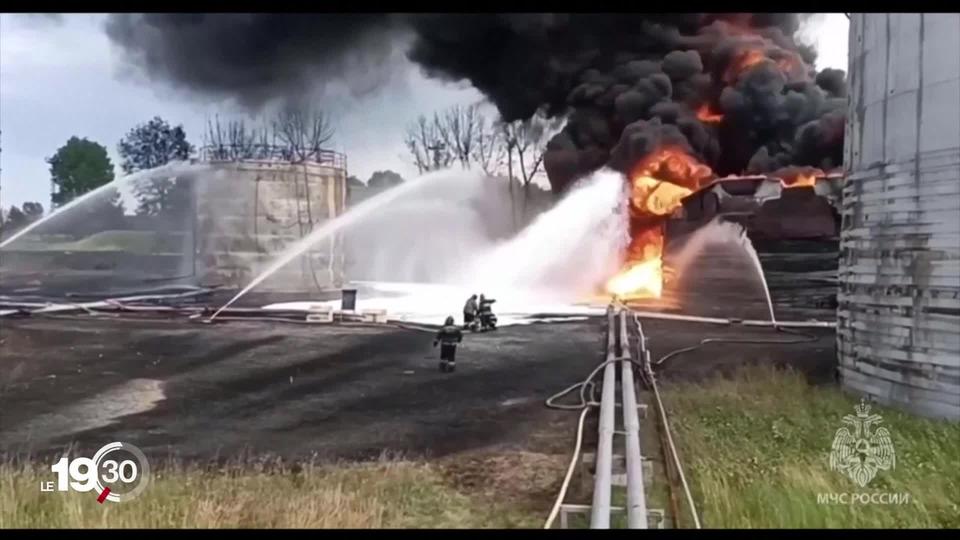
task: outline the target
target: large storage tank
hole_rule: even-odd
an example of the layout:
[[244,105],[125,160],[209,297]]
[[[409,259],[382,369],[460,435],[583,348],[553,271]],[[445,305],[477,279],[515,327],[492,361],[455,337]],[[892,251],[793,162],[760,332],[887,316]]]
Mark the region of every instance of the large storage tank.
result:
[[886,14],[851,14],[849,42],[850,97],[846,130],[845,167],[848,175],[844,183],[837,341],[840,373],[845,387],[926,416],[960,419],[960,13]]
[[[204,173],[204,181],[197,183],[196,237],[197,273],[202,282],[244,287],[286,248],[345,211],[346,197],[346,176],[345,155],[324,151],[317,159],[295,163],[278,160],[206,160],[212,171]],[[343,278],[343,248],[341,235],[333,235],[311,247],[304,255],[290,262],[257,287],[261,291],[288,292],[307,292],[341,287]]]

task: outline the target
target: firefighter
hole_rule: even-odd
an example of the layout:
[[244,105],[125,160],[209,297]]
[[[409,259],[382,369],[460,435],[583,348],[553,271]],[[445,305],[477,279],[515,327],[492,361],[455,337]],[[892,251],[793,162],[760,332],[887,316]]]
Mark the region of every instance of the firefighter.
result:
[[455,360],[457,344],[462,342],[463,335],[461,329],[455,325],[454,317],[448,316],[443,327],[438,332],[433,342],[433,346],[441,345],[439,368],[441,372],[453,372],[455,369]]
[[486,298],[482,293],[479,298],[479,315],[481,330],[483,331],[495,329],[497,320],[492,311],[492,304],[496,302],[496,299]]
[[478,312],[477,295],[473,294],[466,302],[463,308],[464,328],[466,329],[473,326]]

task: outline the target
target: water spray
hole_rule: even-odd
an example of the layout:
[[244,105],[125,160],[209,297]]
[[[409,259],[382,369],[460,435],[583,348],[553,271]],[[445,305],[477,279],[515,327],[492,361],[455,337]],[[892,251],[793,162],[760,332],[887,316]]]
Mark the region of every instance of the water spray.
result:
[[[272,263],[246,286],[212,315],[208,322],[212,322],[223,310],[229,307],[255,287],[291,261],[305,253],[315,245],[341,230],[383,210],[399,199],[440,188],[446,182],[457,181],[448,170],[432,172],[421,177],[388,189],[366,200],[339,216],[326,222],[306,236],[288,247],[274,259]],[[457,179],[480,182],[483,178],[474,172],[457,173]]]
[[141,180],[157,177],[179,177],[189,172],[195,172],[208,169],[208,165],[181,161],[177,161],[155,168],[138,172],[121,177],[90,191],[62,206],[41,219],[30,224],[13,235],[0,243],[1,249],[46,223],[80,205],[112,189],[122,186],[131,185]]

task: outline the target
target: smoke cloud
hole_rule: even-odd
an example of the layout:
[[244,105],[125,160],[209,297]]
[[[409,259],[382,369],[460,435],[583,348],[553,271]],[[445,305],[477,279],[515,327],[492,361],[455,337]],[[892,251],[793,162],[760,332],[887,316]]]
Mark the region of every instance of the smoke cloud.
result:
[[359,95],[374,91],[392,76],[391,55],[401,36],[394,17],[382,14],[271,14],[267,13],[255,14],[109,14],[105,27],[108,37],[124,52],[126,60],[152,77],[198,94],[233,99],[246,109],[257,110],[274,100],[295,101],[333,82],[344,83],[353,94]]
[[799,14],[682,14],[265,14],[111,15],[106,26],[109,37],[125,51],[129,59],[152,75],[197,92],[230,97],[249,107],[259,107],[274,98],[291,99],[333,79],[364,92],[377,87],[391,74],[391,54],[400,47],[429,76],[448,81],[469,81],[496,106],[505,121],[528,118],[537,112],[567,117],[566,126],[549,144],[544,164],[554,190],[563,191],[576,179],[607,164],[624,172],[659,144],[670,144],[687,150],[720,175],[771,171],[792,165],[832,168],[840,165],[846,97],[843,71],[814,71],[815,50],[794,40],[803,18]]

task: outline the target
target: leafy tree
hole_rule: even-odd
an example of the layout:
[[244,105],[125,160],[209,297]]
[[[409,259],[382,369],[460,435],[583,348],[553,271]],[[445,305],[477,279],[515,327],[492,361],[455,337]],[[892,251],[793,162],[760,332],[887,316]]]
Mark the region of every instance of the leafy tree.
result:
[[365,185],[360,179],[353,175],[349,175],[346,180],[348,188],[354,187],[358,187],[363,188]]
[[[118,151],[122,159],[121,168],[128,174],[139,171],[152,169],[176,160],[187,160],[193,151],[193,147],[186,139],[186,135],[182,126],[172,127],[158,116],[151,120],[132,129],[119,143]],[[184,200],[189,201],[189,188],[185,181],[163,178],[153,178],[138,182],[134,190],[139,203],[137,213],[143,215],[154,215],[165,214],[178,215],[186,210],[183,206]]]
[[9,211],[7,213],[6,219],[4,223],[4,228],[5,232],[12,232],[21,228],[29,223],[29,222],[24,212],[15,206],[11,206]]
[[31,223],[42,217],[44,211],[42,205],[38,202],[25,202],[22,206],[22,211],[26,218],[28,223]]
[[121,166],[124,172],[128,174],[138,171],[152,169],[166,164],[171,161],[188,159],[194,149],[186,139],[186,135],[182,125],[171,128],[167,122],[159,117],[155,117],[151,120],[134,128],[120,141],[118,151],[123,159]]
[[[59,188],[51,197],[51,206],[56,207],[66,204],[75,198],[112,181],[114,177],[113,166],[107,154],[106,148],[96,142],[74,136],[53,155],[46,160],[50,167],[51,180]],[[116,193],[116,202],[119,202],[119,193]]]
[[25,202],[20,209],[15,206],[11,206],[0,228],[0,235],[5,237],[10,235],[40,218],[43,213],[43,206],[37,202]]
[[367,182],[368,187],[375,190],[386,189],[400,184],[404,182],[402,176],[395,172],[390,170],[386,170],[382,171],[375,171]]
[[[47,162],[50,166],[51,181],[59,188],[51,197],[51,206],[55,208],[61,206],[86,193],[114,181],[113,165],[104,146],[85,138],[71,137]],[[106,191],[69,212],[58,224],[66,233],[79,237],[107,230],[123,228],[125,223],[123,206],[119,190],[109,187]]]

